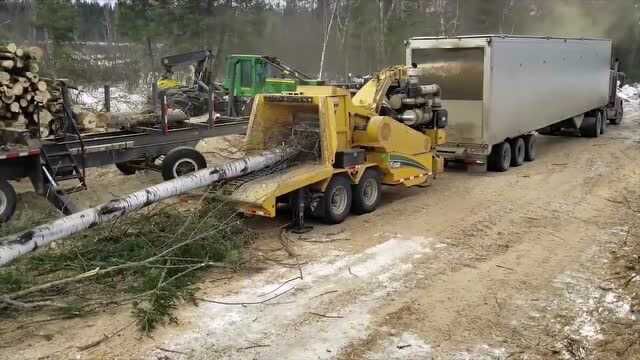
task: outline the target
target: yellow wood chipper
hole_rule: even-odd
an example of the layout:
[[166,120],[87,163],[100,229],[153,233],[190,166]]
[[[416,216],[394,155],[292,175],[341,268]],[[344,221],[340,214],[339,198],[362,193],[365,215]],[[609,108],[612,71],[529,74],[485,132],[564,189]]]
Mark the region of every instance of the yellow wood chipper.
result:
[[374,211],[381,199],[381,185],[403,185],[408,187],[429,184],[435,173],[443,171],[443,160],[435,154],[435,147],[446,142],[447,111],[441,106],[440,89],[437,85],[424,85],[419,83],[419,69],[414,67],[396,66],[384,70],[377,74],[352,97],[348,90],[331,86],[299,86],[295,92],[259,95],[255,98],[246,140],[248,150],[264,150],[283,145],[300,148],[295,161],[273,167],[226,183],[217,192],[218,196],[237,204],[244,213],[275,217],[279,205],[284,203],[292,206],[295,226],[303,227],[304,215],[309,214],[321,218],[327,223],[340,223],[351,213],[362,214]]

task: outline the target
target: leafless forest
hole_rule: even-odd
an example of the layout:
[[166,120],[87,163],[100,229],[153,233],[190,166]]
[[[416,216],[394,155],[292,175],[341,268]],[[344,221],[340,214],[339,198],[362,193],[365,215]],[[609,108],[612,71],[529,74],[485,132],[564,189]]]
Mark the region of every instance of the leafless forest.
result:
[[616,43],[616,54],[623,62],[624,70],[636,79],[640,74],[636,69],[640,39],[640,2],[636,0],[493,0],[487,1],[465,0],[221,0],[147,0],[135,1],[7,0],[0,3],[0,41],[41,45],[47,50],[46,69],[58,76],[70,77],[86,83],[138,82],[156,68],[161,55],[202,48],[218,49],[219,59],[217,66],[220,74],[223,55],[234,53],[257,53],[277,56],[309,73],[318,74],[323,61],[323,77],[338,80],[350,73],[368,73],[390,64],[403,63],[405,39],[414,36],[495,33],[530,35],[613,38]]

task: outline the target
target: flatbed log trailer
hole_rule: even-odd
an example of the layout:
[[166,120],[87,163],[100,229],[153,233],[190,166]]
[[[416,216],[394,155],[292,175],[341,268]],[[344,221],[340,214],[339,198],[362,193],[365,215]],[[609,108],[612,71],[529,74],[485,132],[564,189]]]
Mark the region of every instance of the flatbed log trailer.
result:
[[125,174],[132,174],[139,169],[149,169],[160,171],[166,180],[206,167],[206,159],[195,148],[200,140],[211,137],[246,133],[247,121],[219,121],[212,108],[207,115],[175,123],[169,122],[166,98],[161,96],[162,111],[153,117],[154,121],[124,129],[99,133],[81,134],[71,109],[68,93],[68,89],[64,85],[63,89],[65,114],[62,134],[53,137],[41,138],[28,130],[6,128],[0,130],[0,210],[0,222],[7,222],[15,212],[17,199],[16,192],[9,182],[28,178],[36,192],[45,197],[58,209],[67,215],[77,210],[67,194],[87,189],[86,168],[115,165]]
[[624,82],[624,74],[619,71],[619,63],[612,60],[612,41],[603,39],[583,39],[497,35],[479,35],[454,37],[415,37],[406,41],[406,64],[415,64],[423,70],[424,79],[437,83],[443,88],[443,103],[450,113],[447,143],[438,147],[438,154],[448,160],[488,166],[489,170],[502,172],[536,158],[536,134],[553,135],[575,134],[587,137],[598,137],[606,131],[607,123],[616,125],[621,123],[623,115],[622,100],[617,97],[618,82]]

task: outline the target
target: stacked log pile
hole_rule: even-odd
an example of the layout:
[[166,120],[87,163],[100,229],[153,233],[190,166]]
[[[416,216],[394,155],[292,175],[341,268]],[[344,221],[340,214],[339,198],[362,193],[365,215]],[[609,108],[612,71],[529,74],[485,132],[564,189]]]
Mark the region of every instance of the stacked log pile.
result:
[[25,127],[29,121],[35,121],[38,111],[47,111],[45,106],[51,98],[47,82],[38,75],[39,69],[38,64],[42,58],[43,54],[42,50],[36,47],[19,48],[14,44],[0,46],[0,126],[9,127]]

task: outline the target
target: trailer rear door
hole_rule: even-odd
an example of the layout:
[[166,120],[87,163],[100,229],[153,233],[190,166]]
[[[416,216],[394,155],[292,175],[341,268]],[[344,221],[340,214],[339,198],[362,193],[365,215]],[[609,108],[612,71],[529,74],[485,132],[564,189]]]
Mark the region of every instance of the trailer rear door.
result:
[[484,122],[484,109],[483,105],[484,95],[484,85],[485,47],[481,46],[467,47],[427,47],[419,47],[411,49],[410,62],[415,63],[422,69],[422,76],[421,81],[425,83],[434,83],[441,86],[443,93],[443,104],[449,112],[450,123],[448,130],[448,138],[450,143],[465,144],[475,144],[483,142],[485,129]]

